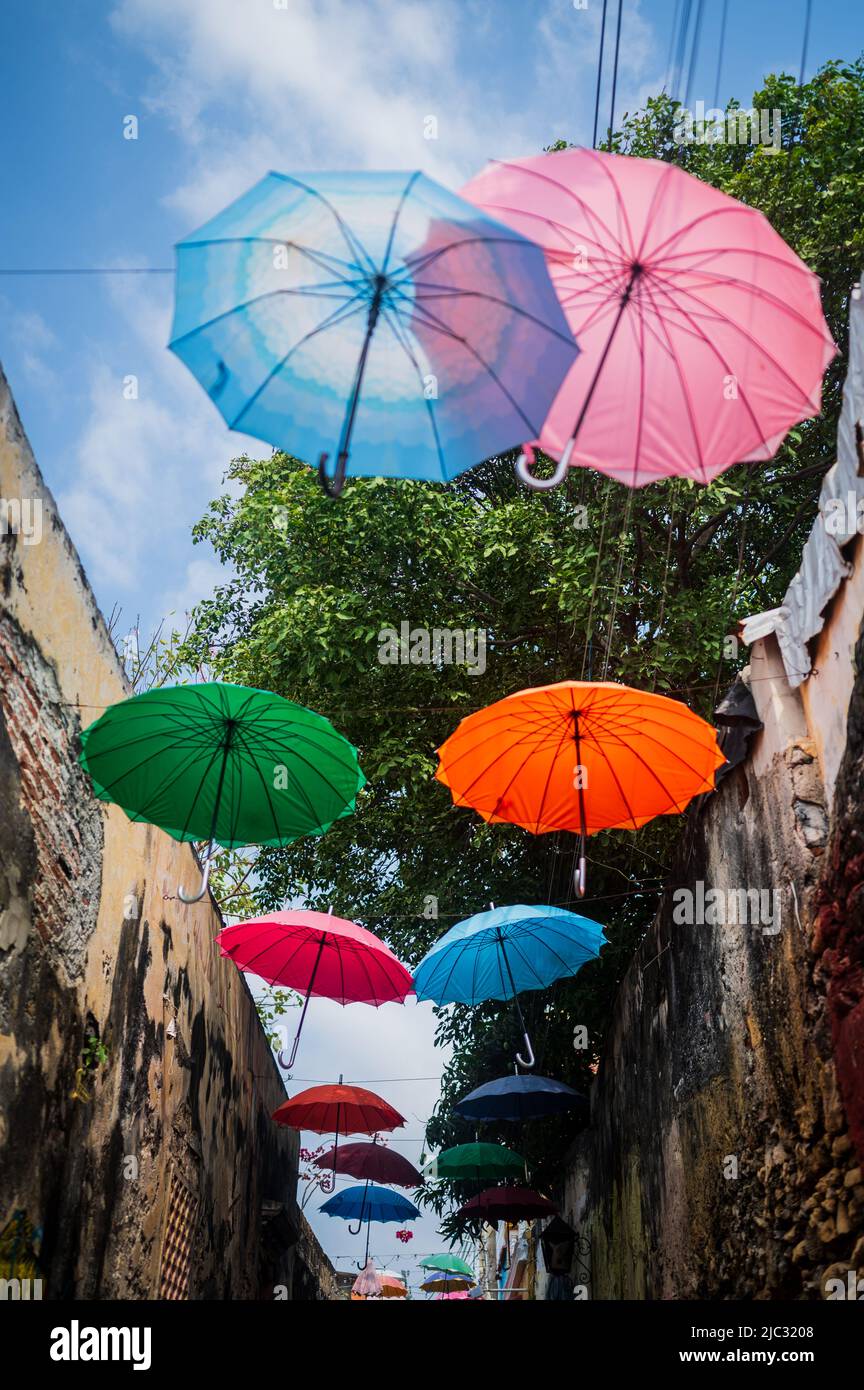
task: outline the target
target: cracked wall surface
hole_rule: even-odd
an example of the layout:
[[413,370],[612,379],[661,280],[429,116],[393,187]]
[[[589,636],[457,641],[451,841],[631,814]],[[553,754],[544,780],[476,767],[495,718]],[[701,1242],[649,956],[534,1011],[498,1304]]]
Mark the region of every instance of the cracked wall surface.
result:
[[[296,1208],[298,1139],[269,1118],[286,1094],[244,978],[213,943],[222,922],[211,900],[187,908],[176,899],[178,884],[193,885],[198,872],[191,848],[95,799],[77,761],[79,731],[105,707],[129,694],[110,636],[27,443],[5,379],[0,371],[0,497],[24,499],[41,507],[41,539],[32,544],[21,534],[0,534],[0,1233],[23,1212],[34,1230],[46,1298],[153,1298],[167,1295],[163,1267],[170,1217],[182,1226],[185,1291],[174,1297],[219,1298],[314,1297],[328,1265]],[[98,1038],[104,1060],[84,1066],[86,1039]]]
[[[826,789],[821,747],[807,715],[837,703],[830,682],[850,689],[846,668],[827,663],[810,678],[823,684],[806,703],[788,685],[774,636],[755,643],[746,675],[764,729],[753,736],[748,756],[688,816],[670,889],[621,986],[592,1098],[590,1125],[575,1145],[564,1183],[565,1214],[591,1244],[590,1297],[605,1299],[807,1299],[823,1297],[852,1268],[864,1279],[864,793],[864,638],[840,654],[856,671],[834,798]],[[819,641],[836,644],[836,629],[857,634],[862,618],[861,588],[853,583],[838,598]],[[770,890],[779,911],[742,922],[736,906],[742,889]],[[718,911],[691,922],[676,916],[676,893],[683,888],[697,901],[720,889]]]

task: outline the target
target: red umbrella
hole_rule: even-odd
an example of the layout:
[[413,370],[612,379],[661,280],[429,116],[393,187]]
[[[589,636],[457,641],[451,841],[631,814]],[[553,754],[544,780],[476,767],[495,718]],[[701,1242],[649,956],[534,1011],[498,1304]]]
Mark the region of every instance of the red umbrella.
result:
[[361,1087],[343,1084],[321,1085],[312,1087],[285,1101],[273,1114],[272,1118],[279,1125],[320,1133],[348,1134],[390,1131],[403,1126],[406,1121],[397,1111],[379,1096]]
[[521,1187],[500,1186],[487,1189],[461,1207],[456,1215],[469,1219],[486,1220],[492,1223],[502,1220],[508,1221],[527,1220],[557,1213],[558,1209],[553,1203],[534,1190]]
[[240,970],[254,973],[272,985],[279,985],[305,992],[306,996],[287,1069],[293,1067],[310,997],[327,997],[343,1005],[356,1001],[377,1006],[390,1001],[403,1002],[412,987],[412,976],[378,937],[354,922],[314,911],[282,911],[224,928],[217,936],[222,956],[231,958]]
[[383,1145],[366,1142],[356,1142],[344,1146],[337,1152],[336,1147],[314,1160],[314,1165],[322,1169],[328,1168],[357,1178],[379,1183],[412,1188],[424,1186],[424,1180],[421,1174],[405,1157]]
[[406,1124],[403,1116],[379,1096],[358,1086],[343,1085],[341,1075],[339,1084],[314,1086],[285,1101],[273,1114],[272,1118],[277,1124],[299,1130],[308,1130],[318,1133],[335,1133],[336,1141],[331,1153],[333,1164],[332,1170],[334,1187],[339,1134],[374,1133],[393,1130]]

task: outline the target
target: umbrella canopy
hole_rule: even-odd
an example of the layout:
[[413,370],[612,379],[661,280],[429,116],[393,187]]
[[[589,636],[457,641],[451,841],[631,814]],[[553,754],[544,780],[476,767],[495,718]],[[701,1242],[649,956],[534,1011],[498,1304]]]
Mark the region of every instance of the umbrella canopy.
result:
[[338,819],[351,813],[364,780],[354,747],[322,716],[271,693],[230,684],[214,683],[153,689],[112,706],[82,733],[80,761],[89,774],[98,798],[118,804],[131,820],[152,823],[180,841],[208,840],[207,866],[199,894],[192,898],[179,891],[183,902],[197,901],[205,892],[214,845],[234,848],[249,845],[285,846],[305,835],[321,835]]
[[430,999],[439,1004],[457,1003],[474,1004],[493,999],[505,1000],[519,992],[546,988],[560,978],[576,974],[586,962],[597,957],[606,940],[601,924],[558,907],[517,905],[480,912],[453,926],[428,952],[415,971],[414,984],[418,1000]]
[[[439,1004],[456,1003],[476,1004],[491,999],[514,999],[522,991],[546,988],[561,977],[575,975],[587,961],[596,958],[606,940],[601,926],[593,921],[556,907],[518,905],[483,911],[455,925],[428,951],[415,972],[414,984],[418,1000],[430,999]],[[534,1055],[518,1000],[516,1006],[528,1055],[516,1059],[526,1067],[534,1066]]]
[[281,985],[305,992],[306,997],[290,1057],[284,1064],[289,1070],[294,1064],[310,996],[328,997],[339,1003],[361,1002],[377,1006],[389,1001],[403,1002],[412,985],[411,975],[380,938],[355,923],[316,911],[281,911],[224,928],[216,937],[223,956],[231,958],[239,969],[256,974],[272,985]]
[[435,1301],[454,1300],[463,1300],[470,1299],[471,1293],[464,1291],[454,1291],[450,1292],[444,1292],[436,1293],[434,1297]]
[[424,1178],[417,1168],[402,1155],[383,1144],[356,1142],[335,1149],[331,1150],[314,1160],[315,1166],[347,1174],[354,1177],[402,1187],[416,1188],[424,1185]]
[[336,446],[332,491],[340,490],[346,471],[365,476],[408,477],[444,482],[538,431],[577,351],[539,246],[419,173],[271,173],[178,246],[175,310],[170,347],[200,382],[228,425],[312,462],[326,484],[326,451]]
[[456,1214],[461,1217],[494,1223],[499,1220],[513,1221],[528,1220],[547,1215],[555,1215],[558,1209],[553,1203],[534,1190],[522,1187],[501,1186],[487,1189],[463,1205]]
[[460,1257],[449,1252],[429,1255],[419,1261],[421,1268],[429,1270],[436,1270],[457,1275],[464,1275],[473,1280],[474,1272],[470,1264]]
[[512,1120],[521,1121],[564,1112],[574,1108],[587,1106],[586,1098],[565,1084],[555,1079],[533,1075],[513,1075],[493,1080],[477,1088],[453,1106],[453,1112],[467,1119],[478,1121]]
[[476,1280],[469,1276],[440,1272],[429,1277],[421,1285],[422,1291],[429,1293],[465,1293],[476,1285]]
[[[568,464],[592,466],[634,487],[679,474],[705,483],[738,461],[770,458],[792,425],[819,413],[822,375],[836,352],[822,312],[818,279],[773,229],[764,215],[688,174],[674,163],[575,149],[490,165],[464,188],[461,195],[542,245],[560,299],[582,351],[560,391],[536,442],[561,463],[555,482],[566,474]],[[520,462],[519,474],[530,483],[529,452]]]
[[440,1153],[424,1168],[424,1172],[430,1179],[447,1180],[467,1180],[485,1178],[523,1177],[525,1173],[525,1160],[517,1153],[501,1144],[475,1142],[452,1147]]
[[282,1103],[271,1116],[277,1124],[301,1130],[342,1135],[391,1131],[404,1125],[405,1120],[397,1111],[379,1096],[361,1087],[342,1084],[311,1087]]
[[564,682],[522,690],[464,718],[440,750],[436,778],[450,788],[455,805],[473,807],[487,822],[510,822],[537,834],[563,830],[578,831],[581,838],[578,886],[581,894],[585,888],[585,837],[602,829],[639,827],[657,816],[681,813],[696,795],[714,790],[714,773],[725,762],[713,728],[678,700],[610,682]]
[[382,1290],[382,1281],[374,1266],[373,1261],[367,1261],[363,1269],[352,1285],[352,1292],[365,1297],[371,1297],[378,1296]]
[[350,1187],[334,1194],[319,1209],[330,1216],[337,1216],[349,1221],[390,1223],[416,1220],[420,1215],[419,1209],[405,1197],[384,1187],[368,1184]]
[[408,1290],[403,1278],[391,1271],[380,1271],[381,1293],[382,1298],[408,1298]]

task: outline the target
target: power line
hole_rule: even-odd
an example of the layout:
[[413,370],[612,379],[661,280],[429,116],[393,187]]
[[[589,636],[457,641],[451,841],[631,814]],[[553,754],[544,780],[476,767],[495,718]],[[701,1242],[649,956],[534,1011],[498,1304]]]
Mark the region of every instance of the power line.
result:
[[606,21],[608,0],[603,0],[601,27],[596,89],[592,147],[596,149],[597,141],[601,84]]
[[699,47],[704,6],[704,0],[698,0],[691,49],[691,53],[684,99],[684,107],[688,107]]
[[809,39],[812,10],[812,0],[806,0],[805,15],[805,22],[799,78],[799,87],[803,86],[805,73]]
[[728,7],[728,0],[723,0],[723,6],[721,20],[714,94],[714,100],[713,104],[715,109],[718,107],[722,65],[725,43]]
[[610,147],[614,130],[615,107],[619,56],[622,18],[623,0],[619,0],[614,57],[610,114],[609,141]]
[[54,268],[44,267],[6,268],[0,267],[0,275],[11,276],[59,276],[63,275],[74,276],[105,275],[174,275],[174,269],[169,267],[61,267]]

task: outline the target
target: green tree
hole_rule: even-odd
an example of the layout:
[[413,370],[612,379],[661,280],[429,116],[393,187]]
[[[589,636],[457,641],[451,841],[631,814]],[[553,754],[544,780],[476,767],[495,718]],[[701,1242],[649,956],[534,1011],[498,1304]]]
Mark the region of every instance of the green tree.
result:
[[[573,472],[566,486],[546,494],[528,493],[514,479],[510,458],[492,460],[448,486],[354,480],[338,505],[323,496],[309,467],[285,454],[234,461],[230,485],[195,529],[195,540],[211,543],[231,575],[197,611],[185,655],[230,679],[278,691],[323,713],[358,747],[368,780],[354,816],[336,824],[326,836],[259,854],[252,892],[262,910],[295,897],[355,917],[384,936],[406,961],[413,964],[449,925],[490,901],[573,903],[574,836],[532,836],[512,826],[488,826],[470,811],[453,809],[448,792],[434,780],[435,750],[465,714],[522,687],[569,677],[602,677],[673,694],[709,716],[719,683],[731,681],[737,662],[722,659],[723,639],[741,616],[779,603],[815,513],[821,475],[832,462],[843,364],[828,372],[823,417],[792,431],[773,462],[733,468],[707,488],[680,480],[632,492],[589,471]],[[675,106],[662,96],[624,121],[615,149],[677,160],[700,177],[766,211],[776,227],[823,278],[825,309],[837,342],[844,344],[848,296],[864,252],[864,68],[831,63],[800,91],[790,77],[771,77],[753,102],[783,111],[783,149],[773,154],[757,146],[675,146]],[[523,998],[541,1070],[587,1089],[602,1042],[614,993],[654,910],[681,823],[663,818],[635,834],[610,832],[591,838],[588,913],[605,923],[611,946],[576,979]],[[427,1137],[434,1144],[464,1141],[472,1129],[449,1118],[448,1106],[457,1095],[507,1068],[516,1041],[512,1013],[504,1004],[443,1014],[439,1034],[457,1048]],[[457,665],[388,664],[379,660],[382,628],[484,628],[489,652],[483,673]],[[528,1128],[523,1143],[539,1183],[551,1178],[574,1131],[573,1119]],[[579,1052],[572,1045],[574,1024],[587,1026],[590,1045]]]

